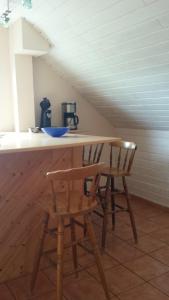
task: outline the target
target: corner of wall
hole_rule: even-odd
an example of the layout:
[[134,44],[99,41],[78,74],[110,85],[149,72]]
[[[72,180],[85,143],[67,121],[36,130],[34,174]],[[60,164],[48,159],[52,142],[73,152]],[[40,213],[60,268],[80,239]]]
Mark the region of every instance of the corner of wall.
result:
[[45,60],[41,58],[34,58],[33,61],[34,78],[35,96],[36,125],[40,124],[39,123],[40,117],[40,110],[39,103],[43,97],[47,97],[51,101],[52,109],[52,126],[62,126],[61,113],[61,103],[67,101],[77,101],[77,112],[80,120],[79,129],[87,133],[91,134],[113,136],[113,128],[111,124],[83,97],[80,94],[68,81],[60,76],[51,66],[47,64]]

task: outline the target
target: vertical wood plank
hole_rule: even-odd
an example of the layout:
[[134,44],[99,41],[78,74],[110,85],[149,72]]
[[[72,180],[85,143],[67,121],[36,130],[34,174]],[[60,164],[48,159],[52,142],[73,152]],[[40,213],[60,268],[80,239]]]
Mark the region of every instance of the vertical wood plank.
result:
[[[36,203],[42,203],[46,201],[51,201],[51,192],[45,177],[46,172],[49,171],[81,166],[82,158],[82,147],[39,151],[19,153],[1,154],[0,159],[0,218],[1,222],[0,231],[0,282],[2,282],[16,277],[22,274],[32,271],[33,258],[38,240],[38,233],[40,229],[40,225],[42,220],[42,212],[36,205]],[[53,246],[51,241],[47,239],[46,248],[49,248]]]

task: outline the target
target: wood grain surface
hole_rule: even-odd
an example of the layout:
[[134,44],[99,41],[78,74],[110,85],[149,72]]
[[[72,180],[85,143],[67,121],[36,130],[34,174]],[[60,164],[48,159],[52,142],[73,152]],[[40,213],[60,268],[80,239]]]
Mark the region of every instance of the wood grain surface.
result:
[[[49,150],[16,153],[4,154],[0,154],[0,250],[0,283],[32,271],[33,258],[37,243],[43,217],[43,213],[38,204],[43,205],[43,201],[50,201],[50,194],[47,180],[45,176],[46,172],[56,170],[82,166],[82,146],[72,148]],[[53,241],[47,240],[46,245],[46,249],[52,247]]]

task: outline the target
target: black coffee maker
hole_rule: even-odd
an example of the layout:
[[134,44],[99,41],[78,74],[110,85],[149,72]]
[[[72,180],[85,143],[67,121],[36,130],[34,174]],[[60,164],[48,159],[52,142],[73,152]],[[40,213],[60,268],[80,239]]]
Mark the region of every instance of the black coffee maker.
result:
[[40,128],[49,127],[51,127],[51,110],[49,109],[51,105],[49,100],[46,98],[42,98],[44,99],[40,102],[41,112],[40,127]]
[[79,123],[79,119],[77,115],[76,114],[76,102],[65,102],[63,103],[62,104],[62,122],[64,127],[69,127],[71,131],[72,130],[76,130]]

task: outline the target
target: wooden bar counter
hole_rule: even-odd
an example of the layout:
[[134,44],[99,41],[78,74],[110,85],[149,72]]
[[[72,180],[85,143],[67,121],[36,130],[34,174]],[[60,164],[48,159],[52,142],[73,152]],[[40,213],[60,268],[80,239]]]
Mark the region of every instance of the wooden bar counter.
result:
[[[41,202],[45,205],[50,192],[45,179],[45,173],[48,171],[77,167],[82,165],[82,151],[83,145],[90,144],[101,143],[99,142],[107,143],[117,139],[110,137],[103,137],[74,134],[68,134],[60,138],[52,138],[45,134],[41,133],[34,134],[34,133],[8,133],[4,134],[0,134],[0,283],[32,271],[33,259],[34,253],[38,242],[40,226],[42,219],[42,211],[36,204]],[[46,241],[46,248],[49,249],[53,246],[50,241]]]

